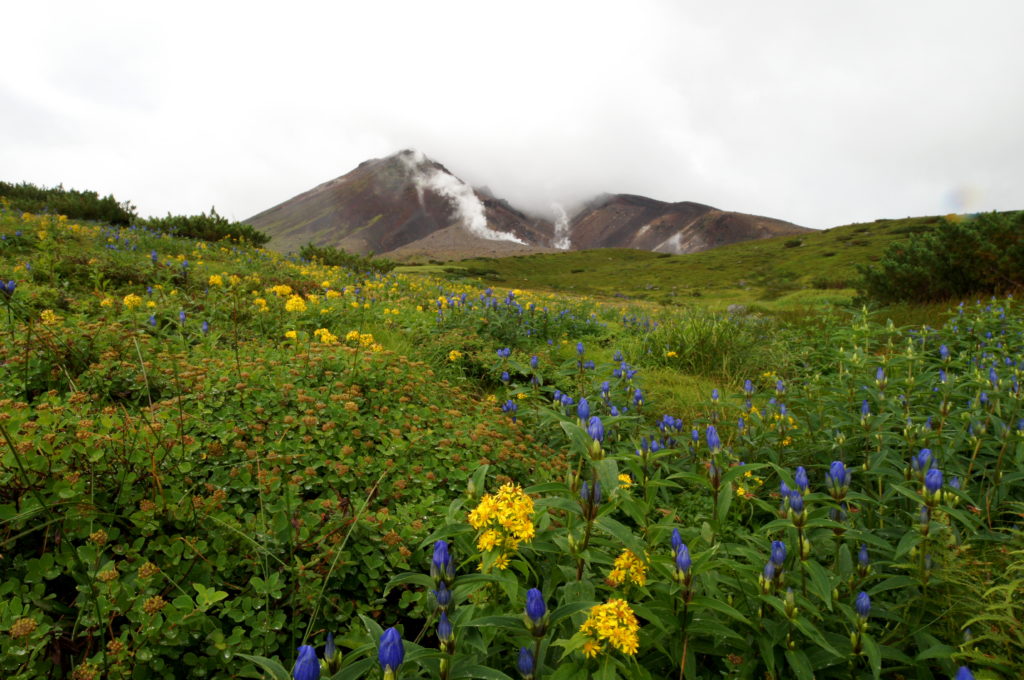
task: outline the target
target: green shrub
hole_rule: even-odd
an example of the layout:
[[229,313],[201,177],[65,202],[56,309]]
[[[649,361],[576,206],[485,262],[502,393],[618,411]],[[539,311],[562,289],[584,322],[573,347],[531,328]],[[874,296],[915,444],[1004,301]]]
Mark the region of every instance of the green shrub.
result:
[[858,270],[863,278],[861,289],[868,298],[883,303],[904,301],[923,302],[958,299],[980,294],[999,294],[1013,291],[1024,285],[1024,211],[1004,213],[984,213],[967,220],[945,220],[940,226],[909,241],[901,241],[888,247],[877,266],[859,266]]
[[212,242],[228,239],[259,246],[268,242],[270,237],[247,224],[239,222],[232,222],[217,213],[215,208],[211,208],[210,214],[202,213],[198,215],[168,215],[162,218],[151,218],[144,221],[147,226],[158,231],[182,238],[192,238]]
[[23,212],[36,213],[48,212],[54,214],[66,215],[69,219],[98,221],[119,225],[130,225],[136,218],[135,207],[129,202],[119,202],[112,194],[101,198],[97,192],[66,189],[61,185],[49,188],[23,182],[19,184],[0,182],[0,197],[6,197],[11,209]]
[[329,266],[341,266],[356,271],[374,274],[386,274],[394,269],[396,263],[384,258],[376,257],[371,253],[364,256],[347,252],[343,249],[332,246],[317,246],[311,243],[306,243],[300,250],[298,254],[301,259]]

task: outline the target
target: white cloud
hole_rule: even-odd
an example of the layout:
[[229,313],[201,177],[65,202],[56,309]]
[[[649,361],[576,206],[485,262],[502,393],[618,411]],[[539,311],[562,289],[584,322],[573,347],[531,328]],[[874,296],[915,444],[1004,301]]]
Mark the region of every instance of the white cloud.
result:
[[431,2],[178,3],[166,9],[128,2],[21,2],[5,10],[7,27],[0,57],[13,67],[0,74],[0,164],[7,179],[90,188],[134,201],[145,215],[217,209],[241,219],[354,167],[363,160],[414,146],[473,184],[484,184],[514,204],[548,213],[553,202],[570,206],[601,191],[640,193],[664,200],[690,200],[819,227],[886,216],[1024,207],[1024,89],[1024,62],[1016,53],[1016,28],[1024,22],[1024,4],[1011,0],[969,4],[949,1],[823,3],[806,0],[718,3],[659,0],[629,3],[525,0],[514,4]]

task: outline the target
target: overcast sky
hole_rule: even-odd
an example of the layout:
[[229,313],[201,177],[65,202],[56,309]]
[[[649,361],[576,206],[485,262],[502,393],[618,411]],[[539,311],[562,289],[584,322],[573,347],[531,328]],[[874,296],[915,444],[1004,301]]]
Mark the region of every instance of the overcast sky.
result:
[[1019,46],[1024,9],[1022,0],[833,1],[829,0],[683,1],[473,1],[195,2],[152,3],[36,0],[4,4],[0,61],[0,179],[92,189],[133,201],[143,216],[208,210],[241,220],[372,159],[413,146],[467,180],[530,210],[548,210],[552,202],[570,205],[599,192],[628,192],[775,217],[818,228],[885,217],[1024,208],[1024,57]]

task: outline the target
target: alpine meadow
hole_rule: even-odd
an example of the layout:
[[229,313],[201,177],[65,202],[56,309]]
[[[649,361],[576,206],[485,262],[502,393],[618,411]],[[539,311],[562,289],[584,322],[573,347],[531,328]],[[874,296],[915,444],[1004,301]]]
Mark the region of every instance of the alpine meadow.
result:
[[1024,671],[1024,308],[1024,211],[885,221],[745,241],[688,254],[606,249],[432,262],[427,257],[400,262],[311,242],[295,256],[270,251],[260,228],[211,214],[140,219],[131,205],[99,194],[4,183],[0,220],[0,670],[9,679],[331,678],[538,680],[601,679],[857,680],[870,678],[1016,680]]

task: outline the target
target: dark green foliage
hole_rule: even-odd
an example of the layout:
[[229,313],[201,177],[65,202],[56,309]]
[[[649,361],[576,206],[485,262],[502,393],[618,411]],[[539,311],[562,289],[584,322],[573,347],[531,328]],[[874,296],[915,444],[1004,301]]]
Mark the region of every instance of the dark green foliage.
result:
[[1010,292],[1024,285],[1024,212],[985,213],[966,220],[946,220],[933,230],[917,235],[911,240],[898,242],[888,248],[877,266],[857,267],[863,278],[861,286],[867,297],[882,303],[938,301],[975,295]]
[[396,263],[381,257],[374,257],[373,253],[364,256],[348,252],[343,249],[332,246],[317,246],[311,243],[306,243],[300,250],[298,254],[301,259],[317,262],[327,266],[342,266],[355,271],[366,272],[378,274],[385,274],[394,269]]
[[261,246],[270,240],[269,236],[242,222],[232,222],[217,213],[212,206],[209,216],[205,213],[197,215],[168,215],[163,218],[151,218],[145,222],[151,228],[179,237],[196,239],[213,242],[229,239],[237,241],[243,241],[252,245]]
[[47,212],[64,215],[71,219],[99,221],[117,225],[130,225],[136,218],[135,207],[129,202],[118,202],[112,194],[101,198],[97,192],[66,189],[61,185],[50,188],[37,186],[26,182],[15,184],[0,181],[0,195],[7,198],[12,209],[25,212],[38,213]]

